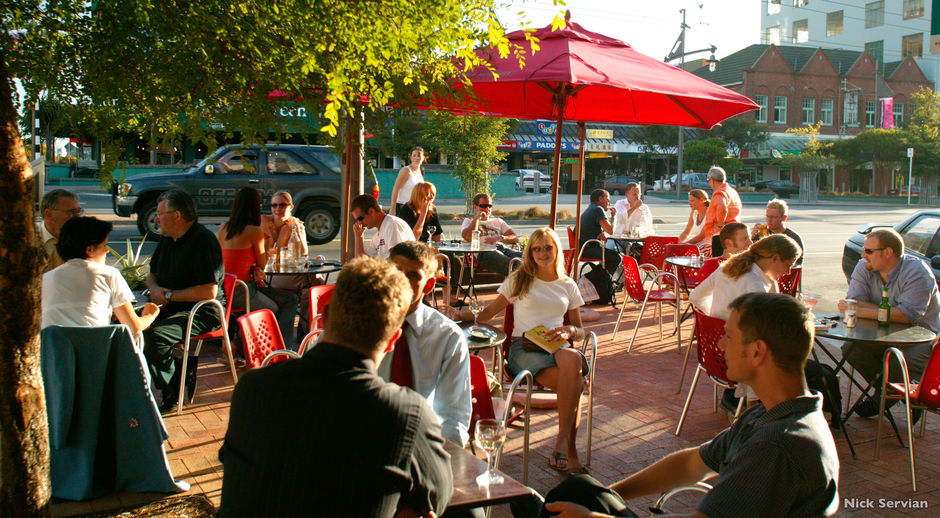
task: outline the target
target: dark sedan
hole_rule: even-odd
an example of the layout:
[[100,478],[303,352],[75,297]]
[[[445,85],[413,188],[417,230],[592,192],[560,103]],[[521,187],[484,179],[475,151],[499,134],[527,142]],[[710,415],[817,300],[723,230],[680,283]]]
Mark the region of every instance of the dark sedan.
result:
[[800,190],[799,188],[799,184],[789,180],[771,180],[773,181],[759,182],[754,185],[756,190],[768,190],[773,191],[776,197],[781,198],[788,198],[792,195],[798,195]]
[[[904,238],[905,252],[920,258],[928,262],[933,270],[935,277],[940,278],[940,236],[938,232],[940,228],[940,210],[924,210],[916,213],[892,227]],[[877,228],[891,227],[891,224],[879,224],[869,223],[860,227],[857,232],[845,244],[842,260],[842,269],[848,281],[854,269],[861,257],[861,253],[866,236],[873,230]]]

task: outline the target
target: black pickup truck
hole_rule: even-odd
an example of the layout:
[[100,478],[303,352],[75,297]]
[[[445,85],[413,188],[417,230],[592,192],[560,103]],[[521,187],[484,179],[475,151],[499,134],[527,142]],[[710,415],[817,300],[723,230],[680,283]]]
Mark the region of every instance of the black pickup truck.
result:
[[[113,211],[124,218],[137,213],[137,225],[142,235],[158,236],[158,227],[155,222],[157,199],[161,193],[174,188],[184,190],[193,196],[200,216],[229,216],[237,191],[246,186],[254,187],[261,192],[265,208],[274,192],[283,190],[291,193],[294,204],[294,215],[304,221],[309,243],[322,244],[331,241],[337,234],[341,220],[339,216],[341,193],[341,162],[330,147],[303,145],[270,145],[266,146],[225,146],[185,171],[134,175],[124,182],[112,184]],[[373,180],[366,178],[366,192],[372,192]]]

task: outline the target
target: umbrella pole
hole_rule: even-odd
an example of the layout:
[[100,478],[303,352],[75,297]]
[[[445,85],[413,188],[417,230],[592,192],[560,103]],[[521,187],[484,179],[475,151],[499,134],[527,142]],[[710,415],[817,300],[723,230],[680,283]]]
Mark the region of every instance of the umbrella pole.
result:
[[[572,245],[577,253],[580,248],[580,222],[581,206],[585,169],[585,145],[586,123],[582,121],[578,122],[580,140],[579,151],[579,174],[577,186],[577,190],[575,222],[575,229],[574,231],[575,241]],[[573,261],[573,271],[577,271],[578,265],[578,259],[576,256]]]
[[568,85],[561,85],[554,95],[555,99],[555,108],[557,112],[555,148],[554,151],[553,176],[551,192],[551,201],[549,225],[551,229],[555,229],[557,210],[557,201],[560,178],[560,169],[564,107],[566,103],[568,94]]

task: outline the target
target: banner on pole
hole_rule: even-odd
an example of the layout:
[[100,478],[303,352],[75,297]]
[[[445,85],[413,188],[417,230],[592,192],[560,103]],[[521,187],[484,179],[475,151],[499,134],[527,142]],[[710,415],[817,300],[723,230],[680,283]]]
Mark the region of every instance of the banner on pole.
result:
[[881,127],[884,129],[894,129],[893,106],[893,98],[888,97],[880,99],[881,104],[882,116]]

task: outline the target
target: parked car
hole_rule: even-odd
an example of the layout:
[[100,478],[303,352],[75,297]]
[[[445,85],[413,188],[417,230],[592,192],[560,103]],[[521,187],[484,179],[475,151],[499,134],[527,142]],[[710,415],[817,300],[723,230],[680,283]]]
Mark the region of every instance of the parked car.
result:
[[[265,207],[274,192],[283,190],[291,193],[294,201],[294,214],[304,222],[309,243],[321,245],[332,240],[338,232],[340,224],[341,174],[341,162],[329,146],[279,145],[275,146],[225,146],[185,171],[144,174],[132,176],[125,183],[112,183],[112,196],[113,210],[117,215],[125,218],[137,213],[137,226],[142,235],[158,236],[158,227],[155,221],[157,198],[165,191],[176,188],[187,192],[194,198],[199,216],[228,216],[236,194],[241,187],[250,186],[260,190]],[[373,192],[374,180],[366,177],[365,192]]]
[[[936,278],[940,279],[940,233],[940,210],[924,210],[916,213],[892,227],[903,237],[905,245],[905,252],[929,262]],[[882,224],[868,223],[859,227],[855,235],[849,238],[845,245],[842,258],[842,268],[847,280],[850,280],[852,272],[860,259],[866,236],[874,229],[891,227],[891,224]]]
[[540,171],[532,169],[516,169],[508,172],[517,176],[515,190],[522,190],[525,192],[536,192],[536,179],[538,179],[538,192],[548,192],[551,187],[551,175]]
[[630,183],[636,183],[642,186],[643,192],[645,194],[654,188],[650,185],[644,185],[642,180],[633,177],[625,176],[614,176],[606,179],[602,182],[601,188],[607,191],[612,195],[621,195],[626,193],[626,186]]
[[776,197],[781,198],[789,198],[791,195],[798,194],[800,189],[798,184],[790,180],[780,179],[782,180],[773,180],[755,183],[754,187],[756,191],[767,190],[773,191]]

